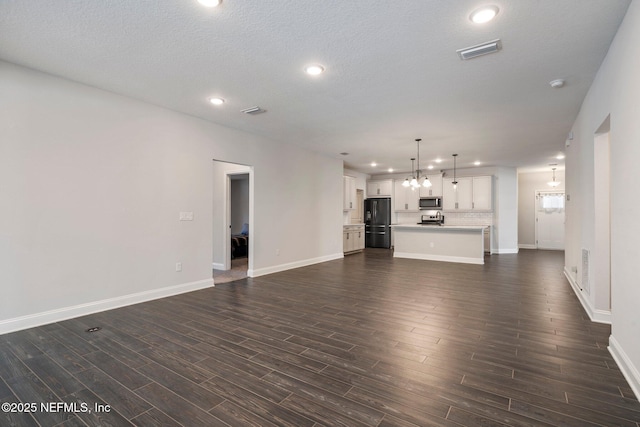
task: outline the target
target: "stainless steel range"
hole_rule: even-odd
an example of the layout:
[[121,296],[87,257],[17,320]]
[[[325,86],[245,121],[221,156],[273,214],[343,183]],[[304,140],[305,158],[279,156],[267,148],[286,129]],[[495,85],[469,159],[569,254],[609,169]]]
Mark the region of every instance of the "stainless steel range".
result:
[[428,225],[434,225],[439,226],[444,224],[444,217],[440,210],[430,210],[426,211],[422,211],[425,213],[421,217],[421,221],[417,224]]

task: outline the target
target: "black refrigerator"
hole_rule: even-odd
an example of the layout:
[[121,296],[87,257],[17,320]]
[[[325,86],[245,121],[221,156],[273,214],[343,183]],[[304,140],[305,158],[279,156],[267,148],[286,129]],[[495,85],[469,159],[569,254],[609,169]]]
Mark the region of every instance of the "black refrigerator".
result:
[[365,216],[365,247],[380,248],[391,248],[391,230],[390,226],[391,218],[391,198],[372,198],[365,200],[364,212]]

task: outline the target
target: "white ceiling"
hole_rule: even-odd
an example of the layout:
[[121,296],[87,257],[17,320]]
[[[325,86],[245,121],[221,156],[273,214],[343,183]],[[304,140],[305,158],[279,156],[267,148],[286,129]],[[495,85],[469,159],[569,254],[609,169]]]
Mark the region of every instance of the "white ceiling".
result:
[[[410,157],[415,157],[415,138],[422,138],[421,152],[422,168],[439,156],[446,160],[437,169],[452,167],[452,153],[458,153],[458,167],[464,167],[479,159],[485,166],[509,166],[530,169],[560,162],[554,157],[563,150],[568,132],[631,0],[319,0],[224,0],[218,8],[206,9],[193,0],[114,0],[0,1],[0,55],[1,59],[142,100],[224,125],[316,150],[344,160],[349,168],[372,174],[390,167],[402,172],[411,169]],[[455,50],[498,38],[502,39],[502,51],[467,61],[460,61]],[[483,4],[496,4],[501,11],[493,22],[480,26],[469,21],[468,14]],[[302,71],[308,63],[320,63],[326,67],[326,73],[312,78]],[[258,104],[267,113],[251,116],[238,111]],[[227,102],[221,107],[212,107],[206,100],[211,96],[222,96]],[[565,87],[553,90],[548,83],[557,78],[567,79]],[[380,165],[374,170],[369,164],[374,160]]]

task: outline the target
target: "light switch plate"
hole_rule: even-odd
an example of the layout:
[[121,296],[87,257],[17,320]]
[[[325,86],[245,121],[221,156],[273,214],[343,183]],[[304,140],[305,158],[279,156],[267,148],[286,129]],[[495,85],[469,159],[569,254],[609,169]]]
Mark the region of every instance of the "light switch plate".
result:
[[193,221],[193,212],[180,212],[179,217],[180,221]]

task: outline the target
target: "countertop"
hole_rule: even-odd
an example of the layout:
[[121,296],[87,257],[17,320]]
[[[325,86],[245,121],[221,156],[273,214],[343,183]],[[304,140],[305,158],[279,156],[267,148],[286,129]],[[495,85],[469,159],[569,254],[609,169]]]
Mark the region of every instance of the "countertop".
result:
[[392,224],[391,226],[398,229],[408,229],[423,230],[427,229],[432,230],[444,230],[442,231],[451,230],[476,230],[478,231],[486,229],[489,226],[479,225],[440,225],[442,226],[436,225],[410,224]]

